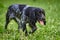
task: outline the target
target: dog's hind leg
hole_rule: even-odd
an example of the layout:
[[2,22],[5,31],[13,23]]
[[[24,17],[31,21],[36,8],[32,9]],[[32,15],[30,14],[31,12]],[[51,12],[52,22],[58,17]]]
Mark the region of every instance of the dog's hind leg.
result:
[[9,11],[7,11],[6,18],[5,30],[6,28],[7,30],[7,27],[9,23],[14,17],[14,16],[13,12]]
[[6,13],[6,19],[5,28],[6,30],[9,22],[10,22],[9,17],[8,13],[7,15]]

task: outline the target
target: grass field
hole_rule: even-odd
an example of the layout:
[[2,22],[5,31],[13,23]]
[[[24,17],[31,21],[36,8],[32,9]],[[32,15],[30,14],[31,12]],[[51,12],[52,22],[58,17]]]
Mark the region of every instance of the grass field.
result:
[[[32,0],[0,0],[0,40],[60,40],[60,1],[58,0],[34,0],[36,1]],[[7,31],[5,33],[4,25],[5,27],[5,17],[7,10],[10,5],[12,5],[13,4],[25,4],[36,7],[43,8],[45,10],[46,16],[46,20],[47,22],[45,26],[40,25],[38,22],[36,24],[38,29],[37,30],[34,34],[30,34],[29,36],[25,37],[23,32],[21,30],[19,34],[17,30],[18,28],[18,26],[16,22],[15,23],[13,19],[10,23],[9,23]],[[29,33],[29,29],[30,29],[28,25],[27,26],[28,29],[27,29]]]

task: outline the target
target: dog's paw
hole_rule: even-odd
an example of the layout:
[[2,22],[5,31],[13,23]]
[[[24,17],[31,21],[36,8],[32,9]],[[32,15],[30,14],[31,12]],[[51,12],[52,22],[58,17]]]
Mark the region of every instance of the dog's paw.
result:
[[28,36],[28,34],[25,34],[25,36]]
[[30,34],[32,34],[31,30],[29,33]]

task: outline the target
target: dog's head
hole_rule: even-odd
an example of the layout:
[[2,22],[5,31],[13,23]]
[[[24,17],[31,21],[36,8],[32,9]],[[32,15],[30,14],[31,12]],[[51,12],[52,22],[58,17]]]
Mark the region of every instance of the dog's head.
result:
[[42,9],[38,8],[36,8],[35,13],[36,11],[35,15],[36,13],[36,18],[41,25],[46,25],[45,13],[46,12]]

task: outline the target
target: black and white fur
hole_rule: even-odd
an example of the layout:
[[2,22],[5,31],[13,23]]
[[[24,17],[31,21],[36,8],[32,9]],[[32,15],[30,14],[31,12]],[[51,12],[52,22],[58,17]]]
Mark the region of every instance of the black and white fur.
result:
[[44,22],[44,24],[46,24],[45,17],[45,13],[43,9],[34,7],[27,6],[27,5],[16,4],[14,5],[9,6],[6,16],[6,20],[5,29],[7,29],[7,27],[10,21],[13,19],[17,22],[18,26],[18,31],[21,27],[24,33],[24,30],[26,35],[27,35],[26,23],[29,23],[29,25],[32,29],[33,30],[28,33],[32,33],[35,32],[35,31],[37,28],[35,23],[38,21],[43,20]]

